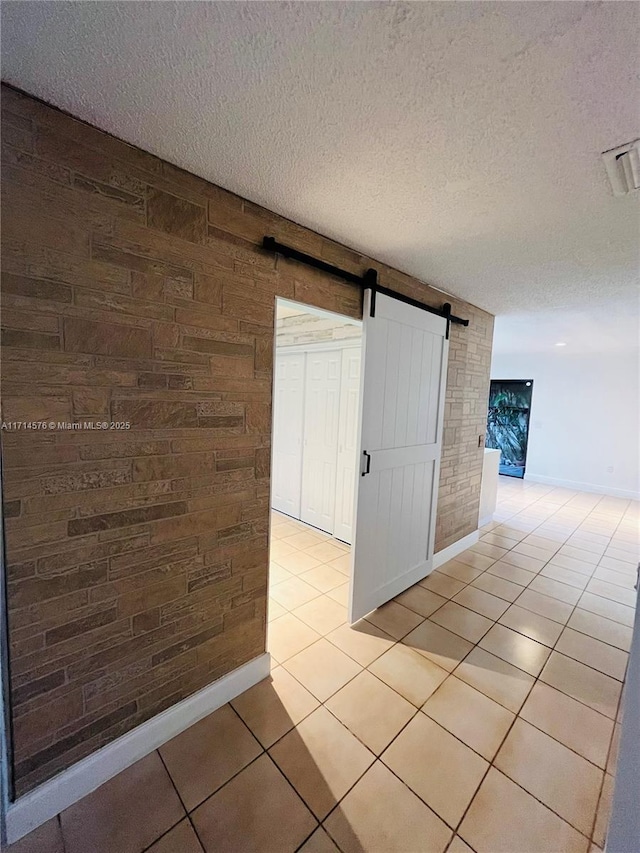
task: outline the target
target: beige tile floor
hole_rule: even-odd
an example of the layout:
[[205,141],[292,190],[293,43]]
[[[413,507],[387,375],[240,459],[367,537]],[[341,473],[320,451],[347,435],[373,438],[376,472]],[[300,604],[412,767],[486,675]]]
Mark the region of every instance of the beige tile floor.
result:
[[273,659],[272,676],[124,772],[10,849],[14,853],[239,853],[274,851],[369,853],[596,853],[604,847],[616,760],[621,697],[634,614],[634,582],[638,553],[638,503],[501,478],[497,512],[476,545],[353,627],[346,625],[350,548],[279,514],[273,514],[269,646]]

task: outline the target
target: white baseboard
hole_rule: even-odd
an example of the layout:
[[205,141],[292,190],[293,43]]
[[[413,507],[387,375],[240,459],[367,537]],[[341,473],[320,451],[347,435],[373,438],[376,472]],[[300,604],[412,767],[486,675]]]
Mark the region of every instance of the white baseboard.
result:
[[270,672],[270,655],[266,653],[254,659],[137,727],[78,762],[9,805],[6,815],[7,842],[13,843],[88,794],[117,774],[268,676]]
[[493,514],[491,514],[483,518],[479,519],[478,526],[480,528],[482,528],[488,524],[492,521],[493,521]]
[[593,484],[555,478],[542,475],[532,474],[527,472],[524,476],[524,480],[531,482],[554,486],[562,487],[574,490],[623,498],[634,500],[640,500],[640,491],[627,490]]
[[433,568],[435,569],[452,559],[478,542],[479,538],[479,530],[476,530],[444,549],[434,554],[433,563]]

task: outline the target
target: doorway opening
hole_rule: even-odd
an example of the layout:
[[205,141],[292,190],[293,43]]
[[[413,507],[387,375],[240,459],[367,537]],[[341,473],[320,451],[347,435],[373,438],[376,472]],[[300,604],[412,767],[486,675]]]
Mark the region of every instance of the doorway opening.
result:
[[523,479],[525,475],[533,384],[533,380],[491,380],[490,389],[486,439],[486,447],[500,450],[499,474]]
[[[270,614],[303,606],[298,615],[317,609],[313,599],[329,594],[339,579],[331,572],[343,570],[346,579],[336,594],[348,599],[348,623],[353,624],[424,578],[433,567],[437,497],[441,451],[448,351],[448,319],[408,300],[369,287],[364,292],[363,323],[291,302],[277,302],[272,445],[272,505],[274,518],[271,553],[271,597],[275,603]],[[353,559],[341,559],[351,548]]]
[[357,320],[283,299],[277,299],[274,361],[269,596],[269,622],[289,613],[306,627],[322,635],[345,622],[348,602],[355,509],[355,492],[358,461],[362,323]]

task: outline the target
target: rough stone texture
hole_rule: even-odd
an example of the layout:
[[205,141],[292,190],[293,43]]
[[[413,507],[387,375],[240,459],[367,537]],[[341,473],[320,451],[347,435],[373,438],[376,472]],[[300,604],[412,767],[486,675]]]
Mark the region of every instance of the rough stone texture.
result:
[[[264,651],[265,642],[274,297],[279,295],[358,318],[361,311],[358,289],[319,272],[263,253],[256,245],[265,232],[356,273],[375,265],[384,285],[437,306],[445,297],[412,278],[359,255],[6,87],[3,91],[3,130],[19,121],[20,133],[5,136],[2,179],[3,415],[9,421],[129,422],[130,430],[27,429],[2,431],[9,612],[15,785],[18,796],[147,719]],[[493,318],[468,304],[453,300],[454,312],[470,318],[470,328],[452,327],[436,548],[444,547],[476,528],[482,459],[477,436],[484,434]]]

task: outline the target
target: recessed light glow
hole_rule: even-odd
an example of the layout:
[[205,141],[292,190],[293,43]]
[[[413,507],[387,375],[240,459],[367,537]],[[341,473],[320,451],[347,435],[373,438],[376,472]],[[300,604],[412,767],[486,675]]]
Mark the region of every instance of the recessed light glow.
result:
[[563,347],[567,345],[565,342],[558,342],[554,345],[558,347]]

